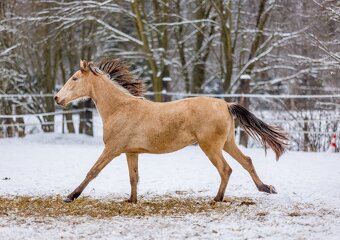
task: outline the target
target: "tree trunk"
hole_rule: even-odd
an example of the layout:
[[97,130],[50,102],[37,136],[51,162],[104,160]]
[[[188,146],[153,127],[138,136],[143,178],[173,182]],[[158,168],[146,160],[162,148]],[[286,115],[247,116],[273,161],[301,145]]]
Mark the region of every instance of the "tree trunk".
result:
[[[66,121],[66,125],[68,130],[68,133],[75,133],[75,128],[74,126],[72,113],[65,113],[67,114],[63,114],[63,119],[67,120]],[[59,51],[60,59],[60,64],[59,64],[63,81],[63,84],[65,84],[67,80],[66,73],[63,61],[62,53],[62,49],[61,47]],[[72,110],[72,104],[71,104],[65,109],[64,107],[64,111],[67,110]]]
[[[91,99],[88,100],[84,102],[83,102],[78,105],[79,109],[83,109],[86,108],[86,111],[79,114],[80,121],[79,122],[79,133],[83,133],[90,136],[93,136],[93,126],[92,111],[90,111],[91,105]],[[85,24],[82,30],[82,40],[83,42],[81,52],[81,58],[84,59],[90,59],[92,54],[93,48],[91,44],[86,44],[85,39],[92,35],[90,34],[94,27],[94,23],[88,23],[91,25],[87,26]]]
[[[184,79],[185,87],[185,91],[188,93],[190,91],[190,87],[189,76],[186,64],[186,56],[185,51],[186,47],[185,45],[185,41],[183,41],[183,31],[184,33],[183,25],[181,24],[177,27],[177,31],[175,30],[176,45],[177,45],[179,57],[182,68],[182,74]],[[177,0],[176,3],[176,14],[179,16],[181,16],[181,8],[180,6],[181,0]]]
[[[162,83],[162,90],[166,90],[166,92],[170,92],[170,83],[169,81],[165,81],[162,79],[166,78],[170,78],[170,71],[168,62],[167,58],[168,48],[168,27],[166,26],[156,26],[157,30],[156,33],[158,44],[158,48],[162,50],[160,54],[160,58],[159,71],[160,72],[159,77]],[[156,0],[152,1],[155,14],[156,22],[157,23],[166,23],[170,21],[168,21],[169,11],[169,4],[168,0],[164,0],[160,5],[160,2]],[[162,101],[164,102],[169,101],[171,100],[171,96],[163,95],[162,97]]]
[[132,8],[135,15],[135,25],[137,29],[138,35],[143,43],[143,50],[152,74],[152,79],[153,91],[156,92],[154,100],[158,102],[161,101],[161,95],[159,94],[162,90],[162,83],[160,78],[160,74],[158,72],[158,68],[156,62],[156,61],[150,48],[148,39],[145,33],[144,22],[147,19],[143,19],[141,15],[140,8],[139,9],[140,1],[138,0],[134,0],[132,4]]
[[[248,61],[252,60],[253,57],[255,57],[257,51],[260,45],[263,41],[263,31],[269,15],[270,11],[265,11],[265,7],[267,0],[261,0],[257,16],[256,27],[257,32],[252,43],[248,59]],[[241,77],[240,82],[240,92],[244,94],[249,94],[250,92],[250,79],[242,79]],[[240,140],[240,144],[246,147],[248,146],[248,143],[249,137],[243,130],[241,133]],[[248,108],[249,108],[250,103],[249,98],[244,98],[244,97],[240,99],[240,103],[243,107]],[[245,72],[250,78],[253,68],[254,68],[254,64],[250,64],[245,71]]]
[[[223,86],[225,92],[227,92],[229,89],[231,82],[233,65],[232,46],[231,35],[231,31],[230,27],[232,26],[233,26],[232,21],[232,13],[230,12],[231,6],[231,1],[229,1],[229,5],[225,10],[223,0],[213,1],[215,0],[213,0],[211,1],[217,12],[220,19],[221,37],[221,41],[223,46],[223,50],[224,60],[225,70],[226,70],[223,77],[224,81]],[[227,27],[227,23],[228,25],[229,27]]]
[[[208,32],[208,37],[205,36],[206,28],[206,24],[199,22],[195,25],[197,25],[198,30],[196,34],[195,49],[196,60],[195,60],[192,72],[192,78],[191,93],[202,93],[202,86],[205,81],[206,64],[209,54],[210,50],[210,46],[211,40],[205,40],[209,37],[214,33],[214,28],[215,27],[211,26]],[[208,19],[211,9],[211,5],[207,6],[203,5],[200,0],[197,0],[196,3],[198,9],[196,10],[195,19],[200,20]],[[204,47],[204,40],[208,41]]]

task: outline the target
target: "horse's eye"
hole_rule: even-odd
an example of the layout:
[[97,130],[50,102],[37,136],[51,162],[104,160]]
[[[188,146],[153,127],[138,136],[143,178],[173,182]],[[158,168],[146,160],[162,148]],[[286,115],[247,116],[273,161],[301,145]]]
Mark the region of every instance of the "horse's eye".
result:
[[78,78],[74,76],[73,75],[72,80],[76,81]]

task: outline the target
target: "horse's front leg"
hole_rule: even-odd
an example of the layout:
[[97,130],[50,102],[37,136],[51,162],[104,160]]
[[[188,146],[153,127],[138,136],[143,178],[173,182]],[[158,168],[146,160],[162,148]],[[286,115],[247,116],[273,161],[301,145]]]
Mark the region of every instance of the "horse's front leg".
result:
[[79,197],[79,196],[89,183],[90,181],[94,179],[107,164],[115,157],[120,155],[106,147],[105,148],[99,158],[87,174],[86,177],[80,185],[70,194],[63,200],[66,202],[71,202],[75,199]]
[[130,199],[127,201],[133,203],[137,203],[137,184],[139,179],[138,174],[138,154],[127,153],[126,156],[127,156],[127,160],[129,171],[130,180],[131,188],[131,192]]

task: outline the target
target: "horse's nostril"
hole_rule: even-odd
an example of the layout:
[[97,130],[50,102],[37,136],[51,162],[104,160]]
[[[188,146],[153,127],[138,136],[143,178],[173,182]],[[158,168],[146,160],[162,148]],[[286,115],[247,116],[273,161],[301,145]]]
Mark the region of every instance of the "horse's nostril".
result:
[[54,100],[57,101],[58,99],[58,97],[56,96],[54,96]]

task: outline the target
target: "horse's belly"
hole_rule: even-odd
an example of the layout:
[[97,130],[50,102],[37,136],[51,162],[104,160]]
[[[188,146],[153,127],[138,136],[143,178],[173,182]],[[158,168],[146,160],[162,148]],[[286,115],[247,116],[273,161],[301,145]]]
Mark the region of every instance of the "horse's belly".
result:
[[180,133],[172,136],[163,136],[157,135],[146,136],[141,139],[136,141],[131,141],[131,143],[127,150],[130,152],[139,153],[156,153],[154,154],[167,153],[176,151],[196,142],[195,138],[189,134]]

